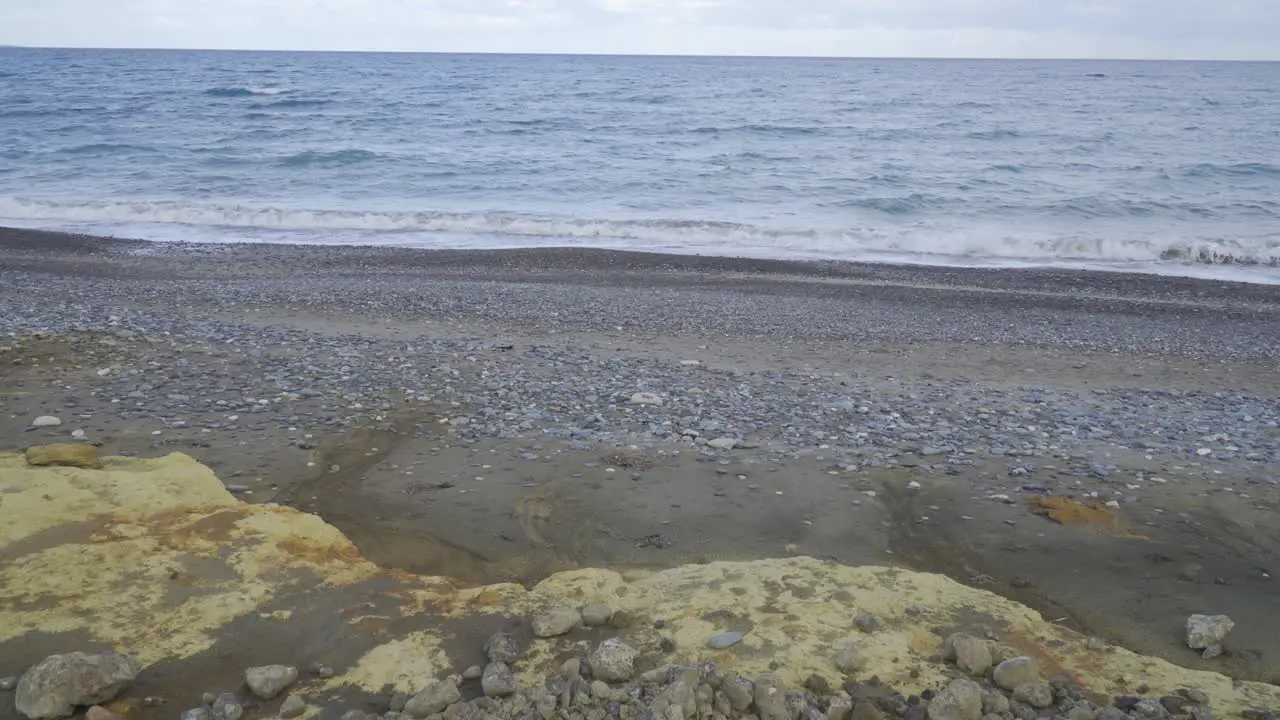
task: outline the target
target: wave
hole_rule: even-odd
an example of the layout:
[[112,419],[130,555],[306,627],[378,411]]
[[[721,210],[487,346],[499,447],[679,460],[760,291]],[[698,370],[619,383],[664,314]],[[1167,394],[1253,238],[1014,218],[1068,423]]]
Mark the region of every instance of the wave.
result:
[[277,160],[277,164],[288,167],[340,167],[358,164],[378,159],[382,156],[374,152],[361,149],[348,149],[328,152],[306,151],[283,157]]
[[1223,164],[1203,163],[1184,167],[1181,172],[1185,177],[1192,178],[1223,177],[1238,177],[1259,176],[1273,178],[1280,178],[1280,165],[1258,162]]
[[1016,130],[1004,129],[997,128],[991,130],[968,132],[967,137],[972,139],[987,140],[995,140],[1014,139],[1023,137],[1022,133]]
[[119,153],[156,152],[157,148],[151,146],[135,145],[124,143],[91,143],[60,149],[56,153],[70,155]]
[[451,247],[579,245],[633,249],[701,252],[726,255],[764,253],[782,256],[861,260],[885,259],[936,264],[966,263],[1097,264],[1124,265],[1211,265],[1280,268],[1280,233],[1250,238],[1164,239],[1023,234],[1008,236],[974,229],[963,233],[934,231],[918,225],[893,230],[864,228],[841,230],[810,228],[772,228],[746,223],[690,219],[600,219],[504,212],[464,212],[309,209],[173,202],[66,202],[0,197],[0,219],[44,226],[75,226],[89,231],[106,226],[147,234],[146,227],[165,226],[185,228],[180,237],[218,237],[218,230],[238,230],[230,235],[242,240],[247,230],[257,237],[334,244],[387,244],[441,248],[447,237]]
[[331,101],[319,99],[284,99],[272,102],[259,102],[251,104],[249,107],[255,109],[270,109],[274,108],[278,109],[299,108],[316,107],[330,104]]
[[289,91],[281,88],[237,87],[223,87],[219,88],[212,88],[204,91],[205,95],[213,97],[231,98],[238,97],[269,96],[278,95]]

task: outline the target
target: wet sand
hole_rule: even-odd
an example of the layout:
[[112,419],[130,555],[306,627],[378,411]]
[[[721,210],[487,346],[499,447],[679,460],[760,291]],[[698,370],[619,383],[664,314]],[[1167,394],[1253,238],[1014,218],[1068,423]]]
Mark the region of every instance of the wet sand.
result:
[[[759,261],[566,250],[445,252],[313,247],[164,245],[0,230],[0,300],[6,332],[50,331],[43,338],[2,341],[0,449],[15,450],[83,428],[104,454],[188,452],[248,499],[286,503],[322,514],[378,564],[480,583],[509,579],[527,583],[571,566],[666,567],[711,560],[807,555],[848,564],[892,564],[938,572],[1029,604],[1055,620],[1173,662],[1267,682],[1280,681],[1280,617],[1275,612],[1280,553],[1277,430],[1264,424],[1280,410],[1280,288],[1175,278],[1057,271],[997,271]],[[987,447],[1003,436],[969,432],[988,397],[996,415],[1039,403],[1055,407],[1055,423],[1084,414],[1079,444],[1037,439],[1034,453],[995,455]],[[1192,612],[1228,613],[1238,624],[1225,657],[1204,661],[1182,644],[1182,621]],[[1098,491],[1137,500],[1102,510],[1106,522],[1064,525],[1034,513],[1033,500],[1046,495],[1102,505]],[[226,418],[250,413],[280,375],[311,373],[322,387],[256,424]],[[1162,437],[1125,437],[1109,417],[1158,422],[1156,402],[1188,414]],[[863,441],[835,437],[841,427],[862,422],[861,402],[873,416],[908,415],[915,428],[873,429]],[[616,395],[617,378],[670,395],[662,411],[635,407]],[[715,450],[703,444],[748,414],[756,419],[737,448]],[[955,445],[933,453],[930,413],[947,414]],[[1203,437],[1243,430],[1253,445],[1234,452]],[[1198,427],[1199,409],[1229,417],[1240,406],[1235,426]],[[31,430],[31,418],[46,413],[65,418],[59,429]],[[332,376],[310,354],[342,356]],[[485,393],[519,400],[475,408]],[[232,405],[199,404],[204,394]],[[389,371],[416,362],[409,376]],[[421,383],[407,401],[405,382]]]

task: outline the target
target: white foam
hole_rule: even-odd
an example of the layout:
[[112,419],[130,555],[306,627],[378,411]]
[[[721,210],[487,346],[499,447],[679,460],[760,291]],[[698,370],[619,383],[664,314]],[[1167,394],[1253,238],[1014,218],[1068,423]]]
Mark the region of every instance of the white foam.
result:
[[500,212],[466,212],[310,209],[176,202],[72,202],[0,197],[0,223],[127,235],[158,240],[294,242],[308,244],[350,244],[432,248],[578,246],[731,256],[877,261],[937,265],[991,267],[1051,266],[1192,276],[1280,284],[1280,232],[1261,237],[1163,239],[1083,234],[1069,235],[999,227],[947,227],[925,224],[829,229],[769,227],[746,223],[673,219],[597,219]]

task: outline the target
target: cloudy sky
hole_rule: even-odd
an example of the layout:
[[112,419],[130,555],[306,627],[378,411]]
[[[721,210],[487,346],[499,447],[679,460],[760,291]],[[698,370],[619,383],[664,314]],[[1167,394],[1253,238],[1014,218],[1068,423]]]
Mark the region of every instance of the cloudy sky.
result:
[[112,47],[167,47],[432,51],[969,57],[1067,57],[1280,59],[1280,0],[0,0],[0,44]]

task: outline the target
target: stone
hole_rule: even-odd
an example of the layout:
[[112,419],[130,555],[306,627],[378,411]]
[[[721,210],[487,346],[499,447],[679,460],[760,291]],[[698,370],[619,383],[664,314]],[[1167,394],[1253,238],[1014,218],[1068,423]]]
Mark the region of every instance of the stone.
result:
[[559,636],[566,634],[575,628],[581,620],[581,616],[578,610],[570,608],[560,607],[545,610],[535,615],[530,622],[535,636],[541,638],[547,638]]
[[743,713],[748,710],[754,701],[754,684],[749,680],[738,675],[732,675],[724,678],[720,689],[728,698],[733,710],[738,713]]
[[474,681],[482,678],[483,674],[483,668],[477,665],[473,665],[464,670],[462,674],[463,679]]
[[37,446],[27,449],[25,456],[27,464],[33,466],[52,466],[73,467],[87,469],[100,469],[104,466],[98,455],[97,448],[92,445],[80,443],[61,443],[42,446]]
[[792,708],[787,700],[786,694],[780,686],[776,678],[764,676],[755,680],[753,698],[760,720],[797,720],[798,713],[792,715]]
[[504,632],[499,632],[489,637],[482,646],[489,661],[494,663],[501,662],[509,665],[515,662],[520,656],[519,646],[513,636]]
[[1204,660],[1213,659],[1222,655],[1224,651],[1222,644],[1214,644],[1204,649],[1201,655]]
[[927,713],[928,720],[979,720],[982,716],[982,689],[976,682],[966,679],[954,679],[929,702]]
[[212,715],[214,720],[237,720],[244,714],[244,709],[242,705],[234,694],[230,692],[225,692],[218,695],[211,704]]
[[483,671],[481,681],[482,690],[487,697],[506,697],[514,694],[517,689],[517,681],[514,673],[509,666],[504,663],[494,662],[486,666]]
[[663,406],[663,400],[660,395],[650,392],[637,392],[631,396],[630,401],[633,404],[659,406]]
[[245,680],[246,684],[254,695],[263,700],[272,700],[298,679],[299,673],[296,667],[281,665],[269,665],[249,668],[245,672]]
[[1209,699],[1206,693],[1197,688],[1186,688],[1178,690],[1178,694],[1196,705],[1205,705],[1209,703]]
[[405,712],[416,718],[424,718],[430,715],[441,712],[451,705],[461,700],[461,695],[456,685],[448,681],[438,681],[429,685],[410,699],[405,706]]
[[305,712],[307,707],[306,702],[298,695],[291,694],[287,697],[278,710],[278,716],[286,720],[290,720],[299,716]]
[[211,708],[202,706],[202,707],[195,708],[183,711],[180,715],[180,720],[212,720],[213,716]]
[[1234,622],[1227,615],[1207,615],[1193,614],[1186,620],[1186,640],[1189,648],[1202,650],[1221,643],[1234,626]]
[[602,603],[592,603],[583,607],[581,612],[583,624],[589,627],[598,627],[607,625],[613,617],[613,610],[609,605]]
[[874,615],[864,612],[857,615],[853,620],[855,627],[865,633],[872,633],[881,626],[878,620]]
[[[825,716],[825,720],[850,720],[853,707],[852,701],[849,698],[838,696],[830,700]],[[860,720],[872,720],[869,718],[863,718]]]
[[992,677],[997,685],[1004,690],[1012,691],[1021,686],[1041,680],[1038,665],[1034,659],[1024,656],[1020,656],[1003,661],[996,666]]
[[983,712],[986,714],[994,714],[1001,715],[1010,711],[1010,701],[1003,693],[996,691],[992,691],[983,693]]
[[105,708],[99,705],[94,705],[87,709],[85,716],[85,720],[125,720],[124,717]]
[[39,416],[34,419],[31,426],[35,428],[39,428],[60,426],[62,423],[61,419],[55,416],[46,415],[42,416]]
[[726,437],[722,437],[707,441],[706,445],[714,449],[729,450],[733,449],[738,445],[739,441],[737,438]]
[[859,646],[855,643],[848,643],[839,650],[835,658],[835,667],[848,676],[862,669],[866,664],[866,659]]
[[709,648],[717,650],[726,649],[740,642],[744,637],[743,633],[734,631],[714,635],[710,637],[707,644]]
[[1039,709],[1051,707],[1054,701],[1053,688],[1046,682],[1040,681],[1021,685],[1013,691],[1013,699]]
[[0,691],[7,692],[12,692],[17,687],[18,681],[18,677],[5,677],[0,679]]
[[1098,714],[1096,710],[1091,706],[1086,704],[1080,704],[1072,708],[1066,715],[1066,720],[1097,720]]
[[885,715],[876,705],[869,701],[865,700],[859,700],[854,705],[850,716],[850,720],[885,720]]
[[21,678],[16,686],[15,705],[19,712],[32,720],[66,717],[72,715],[76,707],[108,702],[118,696],[136,677],[141,668],[134,658],[112,652],[97,654],[73,652],[48,657],[28,670]]
[[635,661],[639,655],[635,649],[618,639],[612,638],[601,642],[590,655],[588,661],[594,678],[608,682],[627,682],[635,675]]
[[953,643],[956,659],[956,664],[962,671],[971,676],[983,676],[993,664],[993,659],[989,643],[982,639],[966,635],[954,638]]
[[826,696],[831,694],[832,689],[828,680],[824,677],[815,673],[808,676],[805,682],[805,688],[819,696]]

